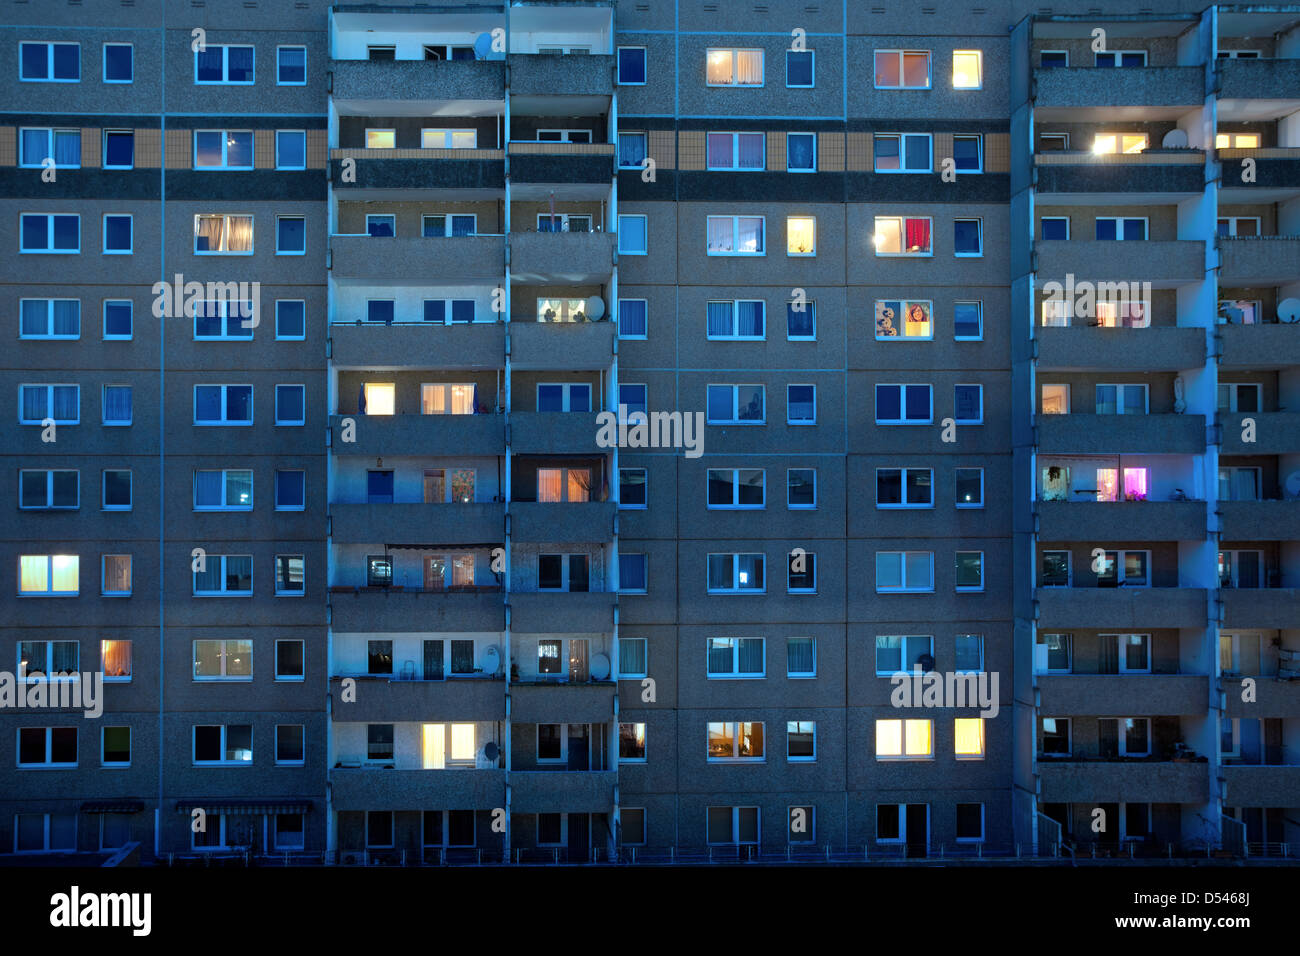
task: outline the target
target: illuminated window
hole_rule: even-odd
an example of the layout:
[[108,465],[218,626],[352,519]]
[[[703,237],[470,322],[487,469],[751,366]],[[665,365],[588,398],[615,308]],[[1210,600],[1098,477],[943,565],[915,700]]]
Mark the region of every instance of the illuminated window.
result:
[[814,256],[816,252],[816,221],[814,217],[787,217],[787,254],[791,256]]
[[763,51],[758,49],[708,49],[706,59],[706,83],[711,86],[762,86],[764,69]]
[[927,256],[932,254],[931,239],[931,218],[875,217],[873,241],[877,256],[900,255]]
[[709,761],[728,760],[740,760],[761,761],[765,758],[764,737],[764,722],[728,722],[708,722],[707,727],[707,757]]
[[365,383],[363,387],[363,402],[360,411],[367,415],[395,415],[395,383]]
[[977,50],[953,50],[952,83],[954,89],[979,89],[982,85],[982,52]]
[[1147,133],[1097,133],[1094,140],[1093,151],[1097,155],[1124,154],[1139,154],[1148,148],[1149,141]]
[[930,51],[877,50],[874,55],[874,86],[879,89],[928,89],[930,85]]
[[932,721],[928,719],[877,719],[876,724],[876,759],[899,759],[932,757]]
[[393,149],[396,145],[395,141],[396,135],[395,129],[367,129],[365,133],[366,149]]
[[440,770],[458,766],[472,767],[476,759],[476,725],[472,723],[430,723],[422,725],[422,768],[428,770],[433,769]]
[[79,555],[20,555],[20,596],[75,596],[79,589]]
[[1260,144],[1260,135],[1253,133],[1238,133],[1234,134],[1218,133],[1215,138],[1215,149],[1232,148],[1258,148]]
[[431,384],[427,382],[420,386],[420,415],[474,415],[474,385],[457,385]]
[[983,718],[955,718],[955,755],[959,758],[983,758],[985,754],[985,745],[984,722]]
[[1070,409],[1070,386],[1066,384],[1042,384],[1041,391],[1040,414],[1046,415],[1063,414],[1068,414]]

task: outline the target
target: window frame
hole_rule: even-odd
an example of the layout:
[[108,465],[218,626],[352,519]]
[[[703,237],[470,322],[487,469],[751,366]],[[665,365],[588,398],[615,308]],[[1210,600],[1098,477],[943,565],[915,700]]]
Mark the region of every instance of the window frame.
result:
[[[706,721],[706,762],[724,764],[748,764],[767,763],[768,737],[766,730],[766,721],[724,720]],[[747,725],[751,726],[756,725],[761,728],[762,753],[758,755],[744,756],[739,753],[744,735],[741,728]],[[732,756],[714,756],[709,753],[710,735],[714,726],[721,726],[723,735],[730,734],[732,745]]]
[[[133,341],[134,300],[130,299],[103,299],[101,305],[101,324],[103,341]],[[120,334],[110,334],[108,330],[108,309],[110,304],[117,306],[126,305],[131,325],[131,331],[124,335]]]
[[[307,170],[307,131],[303,129],[275,129],[274,134],[275,158],[275,170]],[[301,137],[302,145],[303,161],[301,165],[290,165],[282,162],[281,145],[280,141],[282,136],[290,136]]]
[[[706,557],[706,593],[724,595],[755,595],[766,594],[768,580],[765,552],[707,552]],[[730,586],[725,588],[712,588],[709,583],[710,559],[716,557],[731,558]],[[762,587],[744,587],[740,586],[741,558],[746,556],[758,558],[754,565],[762,570]]]
[[[886,550],[875,552],[875,574],[876,578],[875,591],[880,594],[920,593],[935,593],[936,587],[934,568],[934,552],[917,550]],[[918,587],[909,584],[907,578],[907,556],[916,554],[927,555],[929,562],[929,585]],[[882,586],[879,579],[879,563],[881,555],[899,555],[899,578],[902,583],[898,587]]]
[[[817,467],[786,468],[787,510],[801,510],[808,511],[817,509]],[[790,503],[791,474],[795,472],[803,472],[805,471],[812,472],[813,504],[794,504]]]
[[[930,467],[913,467],[900,466],[896,467],[875,467],[875,509],[880,510],[933,510],[935,506],[935,492],[934,469]],[[911,472],[924,472],[929,474],[930,499],[928,503],[913,503],[908,500],[908,479]],[[898,472],[902,501],[895,503],[880,503],[880,485],[882,474],[888,472]]]
[[[934,221],[932,216],[890,215],[875,215],[873,219],[873,250],[876,257],[907,258],[933,258],[935,254],[934,249]],[[928,226],[929,250],[915,252],[903,250],[902,245],[906,237],[906,223],[911,220],[926,221]],[[877,238],[881,235],[878,225],[881,221],[890,221],[897,222],[899,226],[900,244],[900,252],[889,252],[881,251],[882,242]]]
[[[933,718],[876,718],[873,727],[873,748],[875,761],[934,761],[936,756]],[[909,752],[909,724],[922,723],[928,725],[926,731],[928,750],[924,752]],[[893,754],[880,752],[882,724],[887,726],[898,723],[899,753]]]
[[[19,50],[18,61],[20,82],[71,83],[81,83],[81,43],[77,41],[51,40],[47,41],[31,40],[24,40],[19,42]],[[42,46],[46,48],[46,65],[47,77],[28,77],[23,75],[23,63],[22,48],[27,46]],[[77,76],[73,78],[54,76],[55,70],[55,60],[54,51],[57,46],[71,46],[77,49]]]
[[[285,384],[277,383],[274,387],[274,399],[275,409],[274,426],[281,427],[294,427],[306,425],[307,411],[307,397],[305,384]],[[287,390],[298,389],[302,399],[302,419],[281,418],[281,389]]]
[[[984,425],[984,395],[982,383],[954,383],[954,422],[958,425]],[[973,388],[978,390],[979,404],[978,418],[970,419],[957,417],[957,409],[958,403],[957,390],[963,388]]]
[[[985,552],[981,550],[955,550],[954,555],[954,590],[958,593],[982,593],[985,589]],[[979,555],[979,585],[963,585],[958,583],[957,570],[959,566],[958,559],[963,555]]]
[[[786,425],[792,427],[815,426],[817,422],[817,391],[815,383],[787,383],[787,398],[786,402],[787,412]],[[790,392],[791,388],[812,388],[812,417],[808,419],[794,419],[791,415],[791,407],[792,403]]]
[[[767,328],[766,299],[717,299],[711,298],[706,300],[706,341],[765,341]],[[744,335],[740,333],[740,307],[742,303],[759,303],[762,322],[762,333],[755,335]],[[708,305],[728,304],[730,308],[730,332],[723,334],[715,334],[710,332],[708,322]]]
[[[194,218],[194,239],[192,254],[198,256],[253,256],[256,250],[255,231],[255,215],[251,213],[195,213]],[[200,221],[206,218],[222,218],[222,244],[226,246],[230,231],[231,221],[236,218],[247,219],[249,223],[249,230],[252,240],[251,247],[247,250],[201,250],[197,248],[200,236]]]
[[[953,49],[951,63],[952,71],[952,78],[951,89],[955,91],[977,91],[983,89],[983,49],[968,49]],[[977,82],[972,85],[958,86],[956,81],[957,69],[957,59],[958,55],[972,55],[976,58],[977,76]]]
[[[65,468],[20,468],[18,478],[18,491],[16,498],[19,511],[80,510],[80,470]],[[77,475],[76,483],[77,487],[76,502],[71,505],[55,505],[54,475],[70,473]],[[45,476],[45,505],[23,505],[23,476],[41,474]]]
[[[255,568],[252,554],[217,554],[207,553],[204,558],[205,564],[214,560],[221,560],[221,587],[215,590],[207,591],[198,590],[195,575],[201,573],[192,570],[191,575],[192,591],[191,596],[196,598],[207,597],[217,597],[224,598],[228,597],[251,598],[255,591]],[[232,590],[226,586],[228,576],[227,569],[227,559],[248,557],[249,561],[249,586],[247,590]]]
[[[134,168],[135,153],[134,149],[135,143],[134,129],[120,129],[104,128],[101,135],[101,168],[106,169],[114,169],[121,170]],[[112,164],[108,162],[110,136],[129,136],[131,141],[131,163],[127,165]]]
[[[644,298],[620,298],[616,302],[615,310],[617,325],[617,337],[622,340],[638,340],[645,341],[648,337],[648,300]],[[642,308],[642,315],[643,331],[639,334],[632,334],[623,332],[623,323],[622,306],[625,302],[631,304],[640,303]]]
[[[192,724],[191,744],[192,766],[199,767],[233,767],[238,766],[253,767],[255,726],[251,723],[243,724],[219,723],[221,724]],[[202,727],[215,727],[220,727],[220,751],[223,755],[229,752],[229,728],[248,726],[249,730],[249,758],[245,760],[228,758],[224,756],[217,760],[199,760],[197,754],[197,728]],[[215,846],[207,849],[216,849]]]
[[[764,88],[766,83],[766,52],[763,48],[735,47],[706,47],[706,87],[723,88],[740,88],[749,89]],[[741,83],[738,78],[738,56],[740,52],[751,53],[757,53],[759,57],[759,74],[761,78],[758,83]],[[725,52],[730,56],[730,80],[726,82],[713,82],[708,79],[708,67],[709,59],[712,54]]]
[[[752,172],[766,172],[767,158],[766,133],[762,131],[746,130],[741,131],[711,130],[705,133],[705,158],[707,171]],[[709,165],[709,137],[724,136],[730,137],[730,146],[731,166]],[[762,145],[760,150],[761,166],[740,166],[741,149],[739,145],[741,136],[758,137]]]
[[[81,339],[81,299],[61,296],[48,298],[34,297],[20,297],[18,302],[19,330],[19,339],[37,341],[72,341]],[[77,331],[72,334],[61,334],[54,331],[54,306],[55,302],[77,302]],[[22,322],[25,303],[43,303],[45,332],[36,334],[24,332]]]
[[[108,512],[128,512],[133,510],[133,469],[101,469],[101,510]],[[110,505],[105,501],[108,488],[107,474],[111,472],[126,474],[132,501],[126,505]]]
[[[621,45],[616,47],[615,54],[616,76],[616,86],[645,86],[648,82],[648,61],[647,48],[643,46],[625,46]],[[641,81],[631,80],[624,80],[623,75],[623,55],[625,51],[630,52],[640,51],[641,57],[640,66],[642,77]]]
[[[705,501],[707,510],[728,510],[751,511],[764,510],[766,506],[766,468],[757,468],[727,467],[729,468],[708,468],[705,475],[706,487]],[[743,504],[739,502],[741,485],[740,472],[757,472],[761,478],[760,486],[763,500],[758,504]],[[727,504],[714,504],[710,493],[713,487],[713,477],[715,473],[720,475],[725,472],[730,473],[730,479],[727,483],[731,489],[731,502]]]
[[[276,86],[307,86],[307,46],[300,44],[285,44],[276,46]],[[286,50],[302,50],[302,62],[303,77],[301,81],[283,79],[282,72],[285,66],[281,61],[281,53]]]
[[[15,728],[15,768],[20,769],[71,769],[79,767],[80,757],[80,739],[75,727],[49,725],[47,726],[22,726]],[[22,736],[24,730],[41,730],[45,731],[44,758],[41,762],[22,762]],[[77,752],[73,761],[54,761],[53,732],[54,730],[72,730]],[[48,815],[47,813],[47,844],[48,842]],[[17,831],[14,838],[17,840]]]
[[[954,258],[984,258],[983,229],[983,217],[954,217]],[[977,251],[971,252],[957,251],[957,237],[956,232],[958,223],[969,223],[973,221],[976,225],[976,235],[978,247]]]
[[[81,388],[79,383],[19,383],[18,405],[19,425],[44,426],[48,420],[56,425],[77,425],[81,424],[80,413]],[[45,402],[46,416],[40,419],[23,419],[23,400],[24,390],[30,388],[45,389]],[[75,388],[77,413],[75,419],[59,419],[54,417],[55,405],[55,388]]]
[[[55,255],[75,255],[82,253],[82,233],[80,213],[54,212],[47,213],[31,212],[19,212],[19,254]],[[29,248],[25,246],[25,235],[26,231],[23,227],[23,221],[30,217],[40,217],[46,219],[46,234],[47,246],[38,248]],[[68,218],[76,221],[77,241],[75,248],[55,248],[56,235],[55,224],[59,218]]]
[[[275,341],[306,341],[306,299],[276,299],[274,303]],[[281,304],[290,305],[296,304],[302,307],[302,333],[294,335],[281,334]]]
[[955,494],[956,496],[956,472],[961,471],[976,471],[979,473],[980,487],[980,495],[978,503],[965,503],[955,500],[953,505],[959,509],[981,509],[985,507],[985,481],[984,468],[981,466],[957,466],[954,470]]
[[[814,89],[816,85],[816,75],[815,50],[811,49],[796,50],[788,49],[785,52],[785,88],[790,89]],[[790,76],[791,54],[798,56],[807,56],[810,76],[808,83],[790,83]]]
[[[77,160],[76,164],[61,164],[56,161],[52,169],[82,169],[82,156],[81,129],[55,126],[50,127],[28,126],[19,126],[16,131],[17,168],[45,169],[45,159],[56,159],[58,134],[75,134],[78,143]],[[45,133],[45,147],[41,161],[36,163],[29,163],[23,161],[24,147],[24,135],[30,133]]]
[[[878,48],[873,50],[873,88],[877,90],[931,90],[933,86],[933,51],[927,50],[900,48]],[[910,86],[906,84],[905,58],[907,54],[924,54],[926,58],[927,70],[926,83],[922,86]],[[883,54],[897,54],[898,85],[881,85],[878,81],[878,69],[875,60]]]
[[[249,171],[255,169],[256,135],[253,129],[218,128],[200,128],[193,130],[192,141],[193,162],[192,169],[196,171]],[[221,146],[221,163],[214,165],[201,165],[199,161],[199,136],[205,133],[215,133],[219,135]],[[247,134],[249,141],[249,165],[231,165],[229,161],[230,141],[233,134]]]
[[[750,258],[767,257],[767,247],[766,215],[733,214],[735,215],[706,215],[706,256],[715,257],[733,257]],[[751,252],[745,251],[737,251],[740,233],[739,222],[741,218],[758,220],[760,224],[760,250]],[[709,224],[714,220],[731,219],[731,250],[714,250],[709,248]]]
[[[193,67],[193,79],[194,85],[201,85],[222,86],[226,85],[239,86],[254,86],[256,82],[256,46],[252,44],[237,43],[221,44],[210,44],[204,44],[204,51],[194,50]],[[232,48],[246,48],[252,51],[251,72],[250,80],[229,80],[230,73],[229,52]],[[214,47],[220,48],[222,52],[221,80],[199,80],[199,60],[200,52],[204,52]]]
[[[767,414],[766,387],[764,383],[706,383],[706,424],[717,425],[738,425],[761,426],[767,424]],[[726,388],[731,390],[731,417],[726,419],[708,419],[708,394],[710,389]],[[738,417],[740,413],[739,389],[745,389],[758,387],[762,398],[762,419],[742,419]]]
[[[873,172],[884,175],[907,174],[925,174],[934,172],[934,134],[913,132],[901,133],[890,133],[878,132],[872,134],[873,160]],[[926,168],[914,168],[906,166],[908,139],[921,138],[926,141]],[[883,140],[894,140],[898,147],[898,169],[880,168],[879,161],[880,157],[876,149],[876,144]]]
[[[954,341],[984,341],[983,306],[982,299],[960,299],[954,301],[954,325]],[[974,305],[978,323],[979,331],[977,335],[965,335],[957,333],[956,306]]]
[[[810,131],[786,131],[786,172],[799,174],[814,173],[818,172],[818,136],[816,132]],[[811,138],[813,146],[812,155],[812,168],[791,167],[789,163],[790,150],[789,145],[791,136],[806,136]]]
[[[193,420],[192,424],[196,427],[251,427],[255,421],[255,390],[253,385],[249,383],[195,383],[193,387]],[[220,389],[222,418],[218,420],[198,420],[197,415],[198,408],[197,397],[197,391],[200,387]],[[249,418],[245,420],[229,420],[225,417],[227,405],[228,388],[249,388]]]
[[[934,424],[934,386],[928,383],[902,383],[880,382],[875,384],[876,405],[875,418],[875,424],[882,425],[924,426]],[[912,418],[907,417],[907,389],[914,387],[926,387],[929,398],[929,414],[926,419]],[[900,419],[881,419],[879,411],[879,392],[880,388],[899,388]]]
[[[649,235],[647,214],[629,214],[619,213],[617,221],[617,252],[618,256],[631,255],[648,255]],[[639,219],[642,223],[645,242],[644,247],[636,250],[625,248],[623,243],[624,231],[621,223],[625,220]]]

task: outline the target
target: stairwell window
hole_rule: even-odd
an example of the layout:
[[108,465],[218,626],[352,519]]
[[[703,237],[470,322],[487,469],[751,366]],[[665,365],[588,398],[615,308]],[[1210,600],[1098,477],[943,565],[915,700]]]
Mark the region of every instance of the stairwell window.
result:
[[760,49],[719,49],[709,48],[706,54],[706,82],[708,86],[742,86],[761,87],[764,83],[764,52]]
[[54,160],[54,169],[75,169],[81,166],[81,129],[19,128],[19,166],[25,168],[42,168],[50,158]]
[[194,169],[207,169],[250,170],[254,168],[254,133],[250,130],[195,130],[194,135]]
[[876,89],[929,89],[931,85],[931,51],[907,50],[876,50],[874,56],[874,84]]

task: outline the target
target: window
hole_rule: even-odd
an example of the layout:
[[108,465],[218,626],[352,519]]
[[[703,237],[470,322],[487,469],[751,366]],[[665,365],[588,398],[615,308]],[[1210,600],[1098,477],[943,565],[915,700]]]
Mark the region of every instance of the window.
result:
[[955,256],[982,256],[982,219],[954,219],[954,242]]
[[253,215],[195,215],[195,254],[218,255],[252,255],[254,250]]
[[916,844],[916,852],[928,849],[929,835],[929,806],[925,804],[876,804],[876,842],[882,844]]
[[1217,406],[1219,410],[1237,413],[1258,412],[1262,409],[1262,386],[1258,384],[1232,383],[1221,383],[1217,386]]
[[1037,652],[1040,673],[1070,673],[1072,666],[1072,635],[1068,633],[1039,633],[1036,645],[1044,649]]
[[719,256],[765,256],[765,216],[707,216],[707,254]]
[[790,88],[813,88],[815,84],[814,59],[814,51],[808,50],[786,50],[786,86]]
[[367,128],[365,132],[365,149],[391,149],[396,148],[396,129],[371,129]]
[[618,165],[620,169],[641,169],[648,155],[647,138],[645,132],[618,132]]
[[277,340],[305,340],[305,300],[275,300],[275,336]]
[[982,301],[961,301],[954,302],[954,339],[960,341],[982,340],[983,336],[982,323]]
[[[77,848],[77,815],[73,813],[16,813],[14,817],[14,853],[75,852]],[[103,814],[101,820],[106,821],[120,819],[117,815]],[[122,843],[126,843],[126,837],[122,836]]]
[[617,308],[619,337],[625,339],[645,339],[647,335],[647,327],[648,305],[646,299],[619,299]]
[[75,640],[57,640],[53,641],[20,641],[17,648],[18,656],[18,676],[21,681],[31,682],[79,678],[80,658],[80,643]]
[[794,301],[787,303],[787,339],[793,341],[816,341],[816,303],[812,301]]
[[304,727],[300,724],[279,724],[275,729],[276,748],[275,753],[275,765],[283,765],[302,766],[305,760]]
[[20,42],[20,80],[46,82],[80,82],[80,45],[76,43]]
[[1040,385],[1040,414],[1047,415],[1059,415],[1068,414],[1070,409],[1070,384],[1045,384]]
[[1068,67],[1068,51],[1044,50],[1040,52],[1040,67],[1044,69]]
[[[393,813],[389,811],[366,811],[366,848],[391,848],[393,844]],[[375,59],[375,48],[371,48],[371,60]]]
[[762,86],[764,82],[764,52],[760,49],[717,49],[709,48],[706,55],[706,83],[710,86]]
[[761,469],[707,469],[707,508],[712,509],[760,509],[765,507],[765,471]]
[[79,299],[19,299],[20,339],[78,339],[80,335],[80,319],[81,303]]
[[78,760],[76,727],[20,727],[18,734],[18,753],[17,766],[22,767],[76,767]]
[[277,50],[277,85],[306,85],[306,48],[302,46],[279,46]]
[[108,340],[131,340],[133,333],[133,302],[129,300],[105,300],[103,304],[103,339]]
[[1259,588],[1264,586],[1264,559],[1263,552],[1258,550],[1223,550],[1218,552],[1218,564],[1219,586],[1223,588]]
[[642,808],[636,808],[620,807],[620,838],[619,842],[621,846],[643,846],[646,841],[646,810]]
[[816,470],[811,468],[787,469],[787,506],[789,510],[816,509]]
[[980,551],[957,551],[955,559],[955,572],[956,590],[960,592],[982,591],[984,587],[983,576],[983,561],[984,553]]
[[929,89],[931,84],[930,73],[930,51],[876,50],[874,56],[875,89]]
[[543,553],[538,556],[539,575],[538,580],[538,590],[545,591],[585,592],[589,591],[590,559],[587,554],[551,554]]
[[253,391],[251,385],[194,385],[194,425],[213,426],[228,426],[249,425],[253,424]]
[[644,509],[647,505],[647,470],[643,468],[619,468],[619,507],[627,509]]
[[204,49],[195,51],[195,83],[201,85],[225,84],[250,85],[254,84],[255,68],[255,51],[252,45],[219,45],[207,44]]
[[956,173],[981,173],[983,157],[982,148],[982,136],[975,134],[954,134],[953,139],[953,156]]
[[1045,241],[1064,241],[1070,238],[1070,217],[1042,217],[1040,221],[1039,238]]
[[954,50],[952,64],[952,85],[954,89],[963,90],[978,89],[982,88],[982,52],[977,50]]
[[[591,468],[537,468],[537,502],[586,502],[591,500]],[[453,485],[459,473],[458,469],[453,475]],[[439,493],[434,496],[441,501],[443,495]],[[469,496],[472,501],[472,477]],[[460,497],[453,494],[451,501]]]
[[1121,470],[1112,468],[1098,468],[1095,472],[1097,486],[1096,501],[1134,501],[1147,500],[1149,469],[1143,468],[1126,467]]
[[[477,234],[477,214],[439,214],[422,216],[422,237],[427,238],[472,236]],[[539,228],[543,217],[539,217]]]
[[625,553],[619,552],[619,593],[646,593],[648,581],[647,568],[647,556],[643,553]]
[[720,385],[708,384],[706,402],[708,412],[707,419],[710,424],[765,424],[765,391],[763,385]]
[[1147,133],[1098,133],[1094,135],[1093,152],[1099,155],[1126,154],[1138,154],[1148,148],[1149,142]]
[[254,168],[254,133],[250,130],[196,130],[194,134],[194,169],[235,169],[248,170]]
[[760,809],[756,807],[711,807],[707,807],[706,822],[706,840],[709,845],[758,845],[760,836]]
[[647,255],[647,217],[643,215],[627,215],[619,214],[618,219],[618,253],[629,255]]
[[765,336],[765,302],[761,300],[710,300],[706,306],[706,337],[710,339],[731,339],[762,340]]
[[41,168],[52,158],[55,169],[73,169],[81,167],[81,131],[77,129],[20,128],[19,166],[27,168]]
[[617,48],[617,85],[645,85],[647,79],[646,62],[646,49],[642,47],[621,47]]
[[101,761],[104,766],[129,766],[131,761],[131,731],[130,726],[102,727],[101,748]]
[[875,724],[876,759],[904,759],[933,758],[932,719],[876,719]]
[[957,384],[954,390],[954,404],[955,420],[957,424],[982,424],[983,420],[982,393],[982,385],[974,384]]
[[103,145],[103,167],[107,169],[133,169],[134,151],[134,134],[132,130],[105,130]]
[[536,142],[592,143],[592,130],[587,128],[577,129],[561,128],[563,129],[539,129],[536,133]]
[[933,552],[923,551],[876,551],[876,592],[930,592],[934,590],[933,567]]
[[956,487],[955,502],[957,508],[982,508],[984,504],[984,475],[983,468],[955,468],[955,483]]
[[1069,133],[1041,133],[1039,137],[1039,152],[1058,151],[1067,151],[1069,148]]
[[193,596],[252,596],[252,555],[221,555],[207,554],[200,564],[200,569],[193,572]]
[[305,509],[305,470],[277,470],[275,485],[275,511],[299,511]]
[[909,508],[932,508],[934,504],[933,489],[933,470],[926,468],[877,468],[876,473],[876,507],[880,509]]
[[1065,587],[1070,585],[1071,579],[1071,557],[1069,551],[1061,550],[1044,550],[1041,555],[1039,582],[1039,587]]
[[1097,384],[1095,388],[1096,414],[1145,415],[1148,411],[1148,386],[1144,384],[1131,385],[1111,384]]
[[302,130],[277,130],[275,142],[276,146],[276,168],[283,170],[300,170],[306,168],[306,132]]
[[132,556],[128,554],[104,554],[102,558],[102,595],[107,596],[129,596],[132,592]]
[[932,303],[928,300],[875,300],[875,336],[877,340],[902,339],[926,340],[933,338]]
[[816,593],[816,553],[804,552],[796,554],[792,552],[788,564],[788,580],[787,589],[789,593],[800,593],[809,594]]
[[48,419],[57,424],[79,424],[79,385],[20,385],[19,424],[44,425]]
[[584,383],[538,383],[537,388],[537,411],[542,412],[588,412],[592,411],[591,400],[591,385]]
[[19,470],[19,508],[23,510],[75,510],[79,508],[79,470]]
[[132,387],[124,385],[105,385],[102,392],[103,424],[107,426],[128,426],[132,424]]
[[786,221],[787,245],[787,256],[806,256],[810,257],[816,255],[816,217],[800,216],[789,216]]
[[1041,727],[1041,756],[1071,756],[1071,722],[1069,718],[1053,718],[1043,717]]
[[816,172],[817,166],[817,137],[815,133],[801,133],[787,133],[786,150],[788,172]]
[[765,555],[761,553],[710,553],[707,558],[707,592],[712,593],[765,593]]
[[1217,499],[1224,501],[1260,501],[1262,475],[1260,467],[1220,467],[1218,477]]
[[1150,551],[1106,551],[1102,559],[1102,569],[1097,575],[1097,584],[1102,587],[1122,585],[1144,587],[1151,586],[1149,571],[1150,559]]
[[253,678],[252,644],[250,640],[231,640],[193,640],[193,677],[194,681],[221,680],[249,681]]
[[275,555],[275,595],[280,596],[305,596],[305,584],[304,555]]
[[761,132],[708,132],[706,138],[706,167],[710,170],[763,170],[765,166],[765,134]]
[[20,252],[28,254],[60,254],[80,252],[80,216],[76,214],[22,214],[20,218]]
[[787,761],[792,762],[814,762],[816,758],[816,721],[787,721]]
[[128,470],[103,470],[102,475],[102,509],[108,511],[129,511],[132,507],[132,472]]
[[368,640],[367,645],[367,674],[374,675],[391,675],[393,671],[392,646],[392,640]]
[[900,134],[878,133],[873,135],[874,161],[874,171],[885,173],[924,173],[932,171],[932,134]]
[[250,300],[221,299],[196,302],[193,309],[194,337],[196,341],[215,340],[247,340],[253,337],[253,315],[254,303]]
[[276,640],[275,645],[275,681],[302,681],[305,675],[304,662],[305,653],[303,640]]
[[1096,51],[1095,56],[1095,66],[1106,68],[1121,68],[1144,67],[1147,62],[1147,51]]
[[1122,673],[1151,673],[1150,634],[1099,634],[1101,645],[1101,672],[1109,674]]
[[899,672],[911,673],[918,668],[925,672],[934,668],[933,649],[933,637],[921,635],[877,635],[875,639],[875,675],[882,677],[889,677]]
[[277,238],[276,255],[305,255],[306,243],[305,217],[295,216],[277,216]]
[[1260,135],[1256,133],[1239,133],[1233,134],[1215,133],[1215,149],[1234,148],[1247,148],[1254,149],[1260,146]]
[[887,217],[877,216],[874,220],[875,231],[873,237],[876,256],[932,256],[931,237],[931,218]]
[[958,760],[967,759],[983,759],[985,755],[985,736],[984,719],[979,717],[972,718],[954,718],[954,754]]
[[1109,240],[1147,240],[1147,220],[1143,218],[1109,217],[1096,217],[1096,239],[1100,241]]
[[459,299],[441,300],[425,299],[423,303],[423,321],[439,325],[472,324],[476,319],[476,302],[472,299]]
[[787,678],[812,678],[816,676],[816,646],[815,639],[811,637],[791,637],[786,640],[786,654]]
[[973,673],[983,671],[984,665],[983,636],[978,634],[959,634],[955,636],[954,651],[954,671]]
[[646,723],[619,723],[619,763],[629,762],[646,763]]
[[619,679],[635,679],[644,678],[647,674],[647,638],[627,638],[619,637]]
[[252,725],[248,724],[193,725],[193,764],[198,765],[251,765],[253,757]]
[[876,424],[929,424],[932,420],[932,386],[926,385],[877,384],[875,388],[876,408]]
[[707,722],[707,758],[710,762],[723,761],[744,761],[761,762],[765,759],[764,736],[764,722]]
[[395,411],[395,383],[368,382],[363,384],[360,397],[359,410],[361,414],[370,415],[393,415]]
[[958,843],[981,843],[984,839],[984,805],[980,803],[957,803],[956,808],[956,839]]
[[1261,235],[1261,217],[1237,217],[1220,217],[1217,221],[1217,235],[1223,237],[1244,238],[1248,237],[1253,238]]
[[1144,757],[1150,755],[1150,718],[1119,718],[1115,719],[1101,718],[1098,720],[1099,748],[1103,759],[1119,757]]
[[281,426],[305,425],[305,385],[276,385],[275,390],[275,425]]

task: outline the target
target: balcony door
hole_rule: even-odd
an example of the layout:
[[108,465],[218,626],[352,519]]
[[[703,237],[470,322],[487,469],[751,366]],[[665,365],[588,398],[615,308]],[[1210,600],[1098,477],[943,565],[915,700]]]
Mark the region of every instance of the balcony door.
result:
[[585,863],[590,861],[590,815],[583,813],[569,813],[567,817],[568,827],[568,863]]
[[567,766],[567,771],[587,771],[590,765],[589,758],[590,732],[589,726],[585,724],[567,724],[568,739]]
[[585,639],[576,639],[569,639],[568,681],[573,682],[586,683],[589,679],[589,641]]

